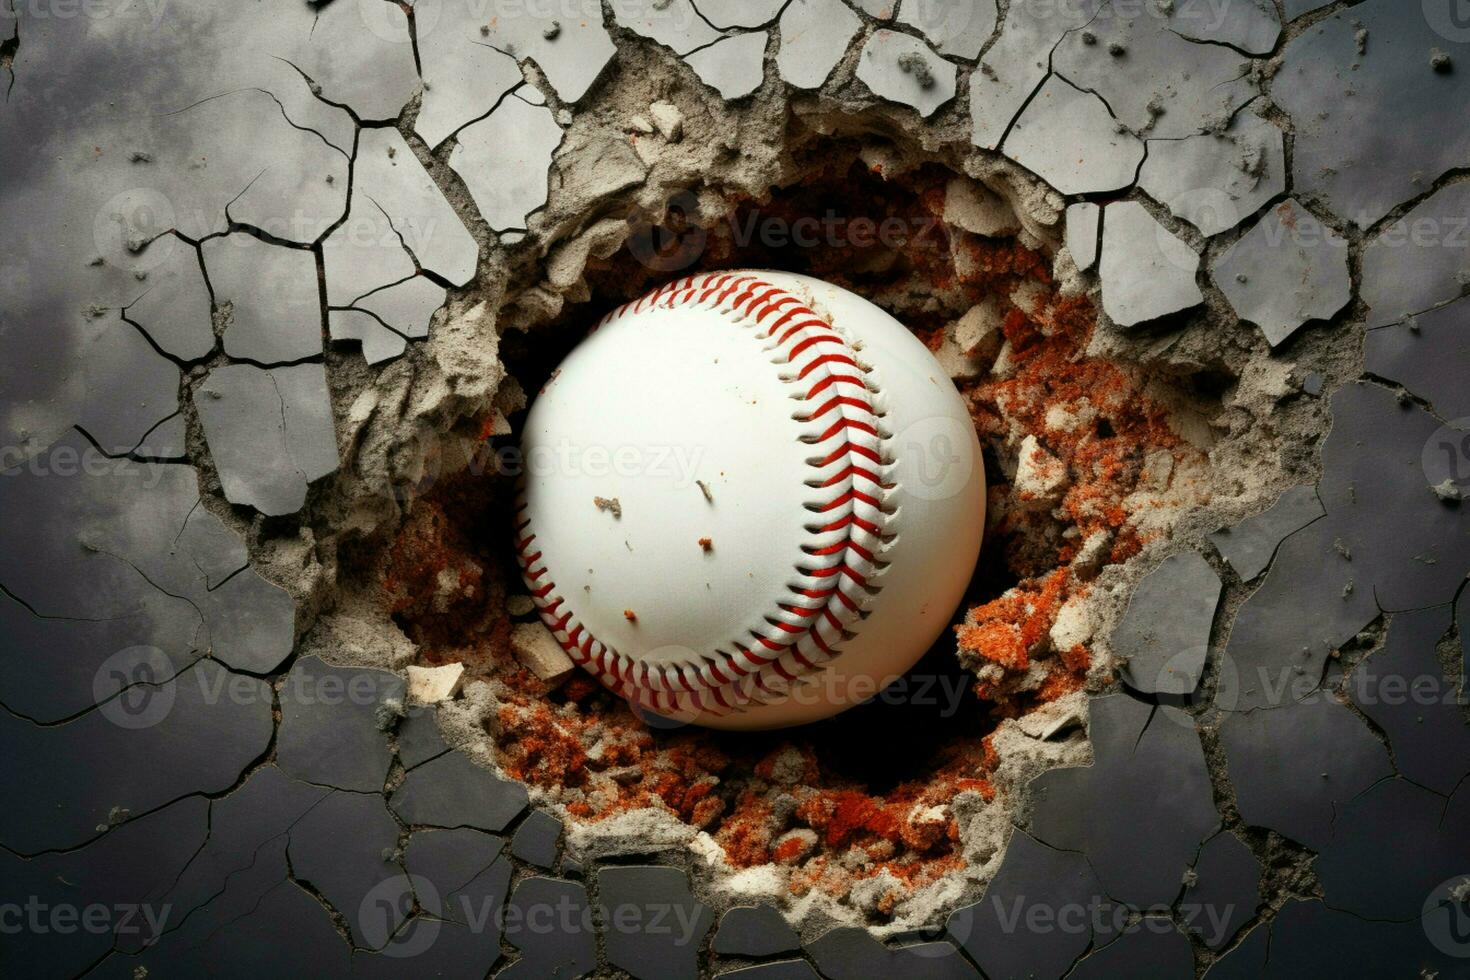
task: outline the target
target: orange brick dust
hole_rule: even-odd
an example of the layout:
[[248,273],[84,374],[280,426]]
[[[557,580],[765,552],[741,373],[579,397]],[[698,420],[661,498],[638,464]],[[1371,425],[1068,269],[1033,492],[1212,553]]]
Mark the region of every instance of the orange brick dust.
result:
[[[887,914],[910,892],[962,866],[957,823],[947,804],[959,793],[973,792],[990,802],[997,792],[990,779],[999,761],[988,734],[943,744],[912,779],[876,787],[824,764],[823,746],[808,732],[742,734],[653,730],[589,676],[577,673],[558,685],[543,683],[519,664],[509,644],[512,626],[535,615],[511,616],[506,601],[522,591],[507,550],[512,481],[465,475],[442,484],[417,501],[386,556],[383,595],[427,663],[463,662],[472,679],[490,682],[501,707],[488,724],[505,772],[558,799],[574,819],[593,822],[651,806],[710,833],[735,868],[774,863],[790,867],[789,888],[799,896],[816,888],[841,899],[857,880],[887,872],[900,884],[875,909]],[[1085,354],[1095,318],[1088,301],[1054,294],[1047,259],[1013,242],[942,230],[940,243],[900,251],[894,277],[923,280],[953,310],[990,296],[1004,304],[1007,371],[962,385],[988,458],[989,518],[976,599],[956,631],[960,658],[976,675],[969,707],[998,719],[1015,716],[1084,685],[1092,655],[1085,645],[1054,651],[1048,635],[1064,602],[1085,592],[1100,567],[1135,555],[1145,538],[1130,518],[1147,456],[1186,452],[1125,367]],[[1068,471],[1066,492],[1043,508],[1021,498],[995,457],[1028,434]],[[878,298],[892,286],[843,275],[860,263],[838,247],[805,251],[799,268]],[[942,182],[886,198],[869,187],[864,200],[878,213],[937,214],[943,205]],[[777,265],[780,256],[753,255],[716,244],[709,263]],[[933,347],[940,344],[944,328],[935,320],[915,330]],[[1025,312],[1007,298],[1030,283]],[[955,273],[957,255],[964,250],[966,275]]]

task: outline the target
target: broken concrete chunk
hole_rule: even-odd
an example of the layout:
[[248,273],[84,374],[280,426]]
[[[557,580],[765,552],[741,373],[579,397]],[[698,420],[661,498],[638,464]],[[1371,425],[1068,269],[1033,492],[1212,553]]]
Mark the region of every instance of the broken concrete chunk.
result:
[[296,512],[303,505],[308,484],[337,470],[339,460],[324,364],[314,363],[264,370],[247,364],[228,365],[213,370],[196,392],[194,400],[227,500],[252,507],[272,517]]
[[550,109],[510,96],[487,118],[464,128],[449,158],[449,164],[464,180],[481,214],[489,225],[497,231],[524,228],[529,214],[546,203],[548,189],[548,174],[552,154],[562,141],[563,133]]
[[1147,158],[1140,172],[1139,186],[1178,217],[1190,223],[1204,235],[1212,237],[1237,225],[1286,188],[1284,133],[1276,125],[1255,111],[1245,111],[1236,116],[1222,132],[1211,132],[1180,139],[1150,139]]
[[941,58],[918,39],[910,35],[889,30],[876,31],[864,47],[858,63],[856,75],[879,98],[908,105],[927,117],[954,97],[958,67]]
[[1034,173],[1064,195],[1120,190],[1132,184],[1145,154],[1145,143],[1117,123],[1102,100],[1092,92],[1080,90],[1055,75],[1047,80],[1016,122],[1000,148],[1005,155]]
[[1087,271],[1095,265],[1098,256],[1102,210],[1098,205],[1085,202],[1069,206],[1066,211],[1065,243],[1079,271]]
[[943,219],[946,223],[972,233],[989,237],[1001,237],[1017,234],[1020,229],[1019,221],[1013,208],[978,181],[962,177],[953,177],[946,185]]
[[683,133],[683,113],[675,104],[659,101],[649,104],[649,115],[654,126],[667,142],[676,143],[682,139]]
[[576,666],[546,626],[539,622],[516,624],[511,633],[511,645],[519,661],[542,681],[554,683],[564,679]]
[[1204,298],[1195,279],[1200,260],[1197,252],[1157,222],[1140,203],[1124,201],[1108,205],[1105,216],[1100,270],[1104,310],[1118,326],[1127,328],[1202,305]]
[[1194,692],[1203,673],[1215,611],[1222,591],[1221,579],[1204,559],[1190,551],[1170,556],[1139,583],[1111,640],[1112,653],[1123,661],[1122,675],[1129,686],[1144,693],[1184,695]]
[[902,5],[897,21],[920,30],[943,55],[966,59],[976,58],[984,44],[989,40],[996,26],[997,12],[995,0],[944,0],[915,3],[911,1]]
[[463,685],[465,669],[462,663],[455,663],[436,667],[427,667],[411,665],[406,668],[408,679],[408,698],[417,703],[427,705],[449,700],[457,696]]
[[617,23],[641,35],[670,48],[677,54],[684,55],[706,47],[719,40],[721,35],[695,8],[689,0],[611,0],[610,7]]
[[1323,515],[1324,511],[1313,485],[1301,485],[1285,491],[1270,508],[1260,514],[1242,521],[1238,525],[1213,533],[1209,539],[1244,582],[1249,582],[1265,570],[1281,541]]
[[1021,443],[1013,489],[1021,507],[1027,509],[1041,509],[1051,507],[1059,498],[1069,478],[1066,465],[1041,446],[1035,436],[1027,435]]
[[1002,329],[1004,318],[994,298],[987,298],[971,308],[962,316],[951,324],[947,332],[961,352],[967,357],[988,364],[994,361],[1004,340]]
[[764,54],[769,37],[768,32],[757,31],[726,38],[685,57],[685,61],[705,83],[716,90],[726,100],[741,98],[755,91],[762,83],[764,76]]
[[1363,250],[1361,297],[1371,310],[1365,326],[1372,328],[1399,323],[1409,316],[1421,314],[1470,292],[1470,236],[1464,229],[1465,216],[1470,213],[1470,181],[1444,186],[1399,219],[1382,228]]
[[777,70],[784,81],[799,88],[814,89],[825,83],[862,25],[861,19],[840,0],[793,0],[783,13],[780,22],[781,45],[777,57]]
[[1248,233],[1220,256],[1213,269],[1214,279],[1240,318],[1256,324],[1273,347],[1280,345],[1308,321],[1330,319],[1352,299],[1346,241],[1291,199],[1270,210]]
[[[232,307],[223,341],[227,355],[266,364],[301,360],[322,352],[322,316],[316,260],[310,251],[271,244],[249,234],[237,233],[208,240],[201,247],[217,307]],[[264,283],[270,283],[270,289],[258,288]]]

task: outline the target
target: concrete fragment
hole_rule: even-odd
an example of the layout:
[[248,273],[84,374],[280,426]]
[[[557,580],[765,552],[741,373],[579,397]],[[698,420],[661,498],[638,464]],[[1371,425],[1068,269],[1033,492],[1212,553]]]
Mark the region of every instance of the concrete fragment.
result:
[[546,626],[539,622],[519,624],[512,630],[511,641],[512,648],[520,662],[541,680],[554,683],[563,679],[575,668],[575,664],[565,652]]
[[650,103],[649,114],[653,124],[664,139],[671,143],[678,143],[683,137],[683,113],[675,104],[661,101]]
[[1068,479],[1066,466],[1048,451],[1031,435],[1027,435],[1022,441],[1017,464],[1014,491],[1022,507],[1028,509],[1039,509],[1051,506],[1058,498]]
[[1014,235],[1021,229],[1014,210],[997,195],[989,191],[979,182],[962,177],[954,177],[947,182],[943,218],[946,223],[975,234],[991,237]]
[[979,359],[985,362],[992,362],[998,354],[1004,338],[1002,333],[1003,315],[993,299],[988,298],[969,309],[965,314],[951,324],[948,333],[966,356]]
[[421,704],[433,704],[452,699],[458,695],[462,686],[465,672],[463,664],[456,663],[435,667],[426,667],[414,665],[407,666],[408,684],[408,695],[411,700]]

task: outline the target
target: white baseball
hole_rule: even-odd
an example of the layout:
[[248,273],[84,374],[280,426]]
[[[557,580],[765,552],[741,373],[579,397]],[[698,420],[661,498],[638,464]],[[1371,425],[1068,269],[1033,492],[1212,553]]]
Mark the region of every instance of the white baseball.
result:
[[652,713],[718,728],[771,728],[818,720],[876,695],[917,661],[950,622],[974,569],[984,524],[984,471],[973,426],[958,392],[926,348],[896,320],[858,295],[813,278],[783,273],[743,271],[699,275],[672,282],[610,314],[564,361],[532,405],[523,439],[526,475],[516,534],[521,568],[542,617],[570,656],[617,693]]

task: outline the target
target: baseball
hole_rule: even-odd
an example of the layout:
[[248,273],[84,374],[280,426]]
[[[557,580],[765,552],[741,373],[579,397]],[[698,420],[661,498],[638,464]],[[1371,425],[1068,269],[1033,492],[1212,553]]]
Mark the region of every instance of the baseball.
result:
[[973,572],[983,534],[985,491],[979,444],[962,398],[927,349],[896,319],[852,292],[810,277],[776,272],[738,271],[696,275],[669,283],[609,314],[563,362],[534,400],[523,437],[526,472],[516,523],[518,561],[542,619],[573,660],[645,712],[716,728],[773,728],[815,721],[875,696],[913,665],[949,625]]

